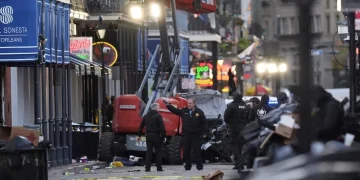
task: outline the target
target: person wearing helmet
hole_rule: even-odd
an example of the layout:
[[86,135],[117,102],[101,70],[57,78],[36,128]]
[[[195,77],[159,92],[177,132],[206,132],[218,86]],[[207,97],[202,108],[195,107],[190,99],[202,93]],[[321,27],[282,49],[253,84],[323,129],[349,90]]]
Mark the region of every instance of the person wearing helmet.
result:
[[281,93],[278,93],[277,97],[278,105],[275,107],[278,108],[281,106],[289,103],[288,100],[289,102],[287,94],[283,92],[279,92]]
[[249,101],[251,104],[251,108],[252,108],[257,105],[260,104],[260,100],[256,97],[252,97]]
[[238,138],[241,131],[246,125],[250,110],[246,103],[242,100],[243,96],[241,93],[235,92],[233,94],[234,99],[227,107],[224,114],[224,119],[225,123],[229,126],[230,130],[230,137],[232,149],[234,155],[234,159],[236,160],[234,169],[238,169],[240,166],[241,161],[240,154],[241,150],[241,146],[239,146]]
[[268,105],[270,97],[266,94],[264,94],[261,98],[260,104],[257,105],[253,107],[250,113],[249,120],[250,122],[255,120],[259,119],[264,116],[273,109],[273,108]]

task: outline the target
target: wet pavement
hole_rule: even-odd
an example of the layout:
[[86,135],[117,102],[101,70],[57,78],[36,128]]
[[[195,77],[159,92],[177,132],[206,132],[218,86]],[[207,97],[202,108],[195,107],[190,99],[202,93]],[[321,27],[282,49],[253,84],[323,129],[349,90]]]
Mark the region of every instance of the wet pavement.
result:
[[204,166],[204,169],[200,171],[195,168],[195,166],[189,171],[185,171],[183,166],[177,165],[166,165],[163,172],[157,172],[156,167],[152,167],[151,172],[145,172],[143,167],[138,166],[130,167],[123,167],[96,169],[91,171],[75,173],[67,175],[50,175],[49,179],[52,180],[72,180],[70,179],[79,180],[91,179],[104,180],[108,179],[111,180],[118,179],[116,180],[139,179],[169,180],[196,179],[202,179],[211,172],[216,170],[220,170],[224,172],[224,180],[239,179],[239,176],[235,170],[232,170],[233,165],[225,164],[209,164]]

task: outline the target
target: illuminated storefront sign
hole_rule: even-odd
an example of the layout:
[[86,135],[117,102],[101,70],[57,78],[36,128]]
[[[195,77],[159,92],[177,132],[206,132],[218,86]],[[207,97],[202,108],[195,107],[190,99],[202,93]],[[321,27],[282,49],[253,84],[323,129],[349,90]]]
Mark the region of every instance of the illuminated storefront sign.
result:
[[199,79],[201,79],[202,75],[204,72],[208,72],[209,71],[209,67],[207,66],[204,66],[200,67],[196,67],[196,77],[194,78]]
[[80,58],[87,61],[92,62],[92,37],[71,37],[70,40],[70,53],[75,55]]
[[198,64],[200,65],[195,68],[196,74],[195,79],[208,79],[210,78],[211,80],[212,70],[212,65],[213,64],[209,63],[202,62]]
[[102,54],[100,46],[102,44],[104,45],[104,49],[108,52],[104,53],[104,57],[105,65],[110,67],[114,65],[116,62],[118,57],[118,53],[115,47],[109,43],[107,42],[95,42],[97,43],[93,43],[94,59],[95,60],[97,60],[97,62],[102,63]]
[[200,79],[196,79],[195,82],[196,84],[201,85],[212,85],[213,84],[212,79],[202,79],[204,80]]

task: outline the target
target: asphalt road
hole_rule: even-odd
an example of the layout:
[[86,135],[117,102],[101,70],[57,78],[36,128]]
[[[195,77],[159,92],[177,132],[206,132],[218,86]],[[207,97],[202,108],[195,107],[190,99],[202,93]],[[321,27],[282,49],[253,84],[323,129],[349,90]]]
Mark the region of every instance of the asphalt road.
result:
[[185,171],[183,166],[169,166],[171,165],[164,166],[164,172],[157,172],[156,167],[152,167],[151,172],[145,172],[143,167],[122,167],[107,169],[97,169],[92,172],[81,174],[63,175],[59,175],[48,178],[51,180],[69,180],[74,179],[78,180],[91,179],[105,180],[107,179],[111,180],[118,179],[116,180],[139,179],[143,179],[150,180],[148,179],[165,180],[169,180],[202,179],[202,176],[206,176],[211,172],[217,170],[221,170],[224,174],[224,180],[239,179],[239,176],[235,170],[232,170],[233,165],[212,164],[204,165],[204,169],[202,171],[198,171],[195,166],[189,171]]

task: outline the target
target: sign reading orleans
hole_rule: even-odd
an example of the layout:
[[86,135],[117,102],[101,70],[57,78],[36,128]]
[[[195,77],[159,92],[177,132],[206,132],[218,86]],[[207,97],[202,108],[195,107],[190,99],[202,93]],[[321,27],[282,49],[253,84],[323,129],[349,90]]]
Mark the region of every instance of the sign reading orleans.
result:
[[0,2],[0,61],[33,61],[37,59],[38,49],[38,18],[37,1],[29,0],[22,0],[20,4],[19,1],[11,0],[4,0]]

